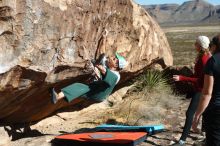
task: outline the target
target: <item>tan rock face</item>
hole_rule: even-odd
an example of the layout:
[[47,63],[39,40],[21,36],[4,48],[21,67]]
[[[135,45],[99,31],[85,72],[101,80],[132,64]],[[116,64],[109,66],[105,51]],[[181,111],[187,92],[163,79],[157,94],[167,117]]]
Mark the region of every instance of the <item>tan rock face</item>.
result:
[[172,65],[172,54],[166,38],[160,28],[150,16],[139,6],[130,0],[35,0],[0,0],[0,40],[1,44],[0,51],[0,117],[1,121],[18,122],[22,122],[35,121],[43,118],[60,108],[68,105],[67,103],[61,102],[55,105],[50,104],[50,99],[48,89],[53,86],[59,88],[76,81],[85,81],[88,76],[83,70],[86,60],[96,58],[99,54],[104,52],[108,55],[113,55],[116,50],[125,56],[129,62],[128,66],[122,73],[122,80],[130,78],[137,72],[148,66],[156,58],[163,58],[165,65]]

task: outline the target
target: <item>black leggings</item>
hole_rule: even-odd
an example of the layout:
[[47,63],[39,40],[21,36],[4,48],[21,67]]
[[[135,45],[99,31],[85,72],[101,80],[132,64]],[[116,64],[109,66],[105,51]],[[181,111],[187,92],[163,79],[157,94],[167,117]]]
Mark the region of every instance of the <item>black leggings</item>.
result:
[[214,108],[209,108],[205,111],[203,115],[204,115],[205,124],[206,138],[206,146],[220,146],[220,107],[212,107]]
[[201,94],[201,92],[196,92],[193,96],[191,100],[190,104],[186,112],[186,118],[185,123],[182,134],[180,140],[181,140],[185,141],[190,131],[192,124],[194,115],[196,111],[197,107],[198,106]]

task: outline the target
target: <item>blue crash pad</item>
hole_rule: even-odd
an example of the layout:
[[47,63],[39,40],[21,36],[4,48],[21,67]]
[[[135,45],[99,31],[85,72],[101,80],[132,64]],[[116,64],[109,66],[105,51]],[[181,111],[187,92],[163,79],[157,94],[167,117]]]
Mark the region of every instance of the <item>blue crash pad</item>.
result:
[[95,130],[100,131],[132,131],[147,132],[149,134],[154,134],[160,132],[164,130],[164,125],[160,124],[162,125],[152,125],[136,126],[131,126],[119,125],[103,124],[104,125],[100,125],[96,127],[95,126]]

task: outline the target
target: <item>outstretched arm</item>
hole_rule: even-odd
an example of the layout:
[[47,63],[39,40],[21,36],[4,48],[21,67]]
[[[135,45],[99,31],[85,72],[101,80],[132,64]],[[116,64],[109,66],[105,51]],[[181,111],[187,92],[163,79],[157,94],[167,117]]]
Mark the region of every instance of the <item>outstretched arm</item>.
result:
[[188,77],[181,75],[173,75],[174,82],[175,81],[189,81],[194,83],[197,82],[198,78]]

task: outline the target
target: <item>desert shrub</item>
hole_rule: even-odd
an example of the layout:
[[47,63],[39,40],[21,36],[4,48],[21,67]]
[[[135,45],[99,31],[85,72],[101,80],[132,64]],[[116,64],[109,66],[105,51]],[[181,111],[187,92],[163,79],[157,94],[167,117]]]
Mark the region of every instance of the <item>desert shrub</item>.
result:
[[126,125],[136,125],[149,123],[153,121],[161,121],[166,118],[166,114],[167,110],[170,110],[178,107],[179,103],[179,98],[172,94],[172,91],[169,82],[169,78],[162,72],[155,70],[148,70],[140,75],[136,80],[135,84],[128,97],[124,100],[123,105],[124,106],[119,106],[118,110],[115,111],[115,115],[124,119]]
[[143,92],[141,93],[146,94],[154,92],[160,90],[167,90],[165,89],[169,88],[168,81],[169,79],[163,74],[164,73],[156,70],[149,70],[147,71],[138,77],[137,80],[136,85],[134,87],[134,91],[139,92]]
[[131,96],[125,101],[124,100],[123,106],[119,105],[121,106],[115,111],[115,115],[123,119],[124,119],[124,124],[129,125],[140,125],[154,123],[154,124],[159,123],[163,123],[163,120],[166,119],[166,113],[167,111],[171,111],[173,109],[177,109],[179,106],[181,102],[180,98],[173,95],[167,92],[159,91],[161,92],[155,93],[150,93],[143,98],[142,94],[141,93]]

